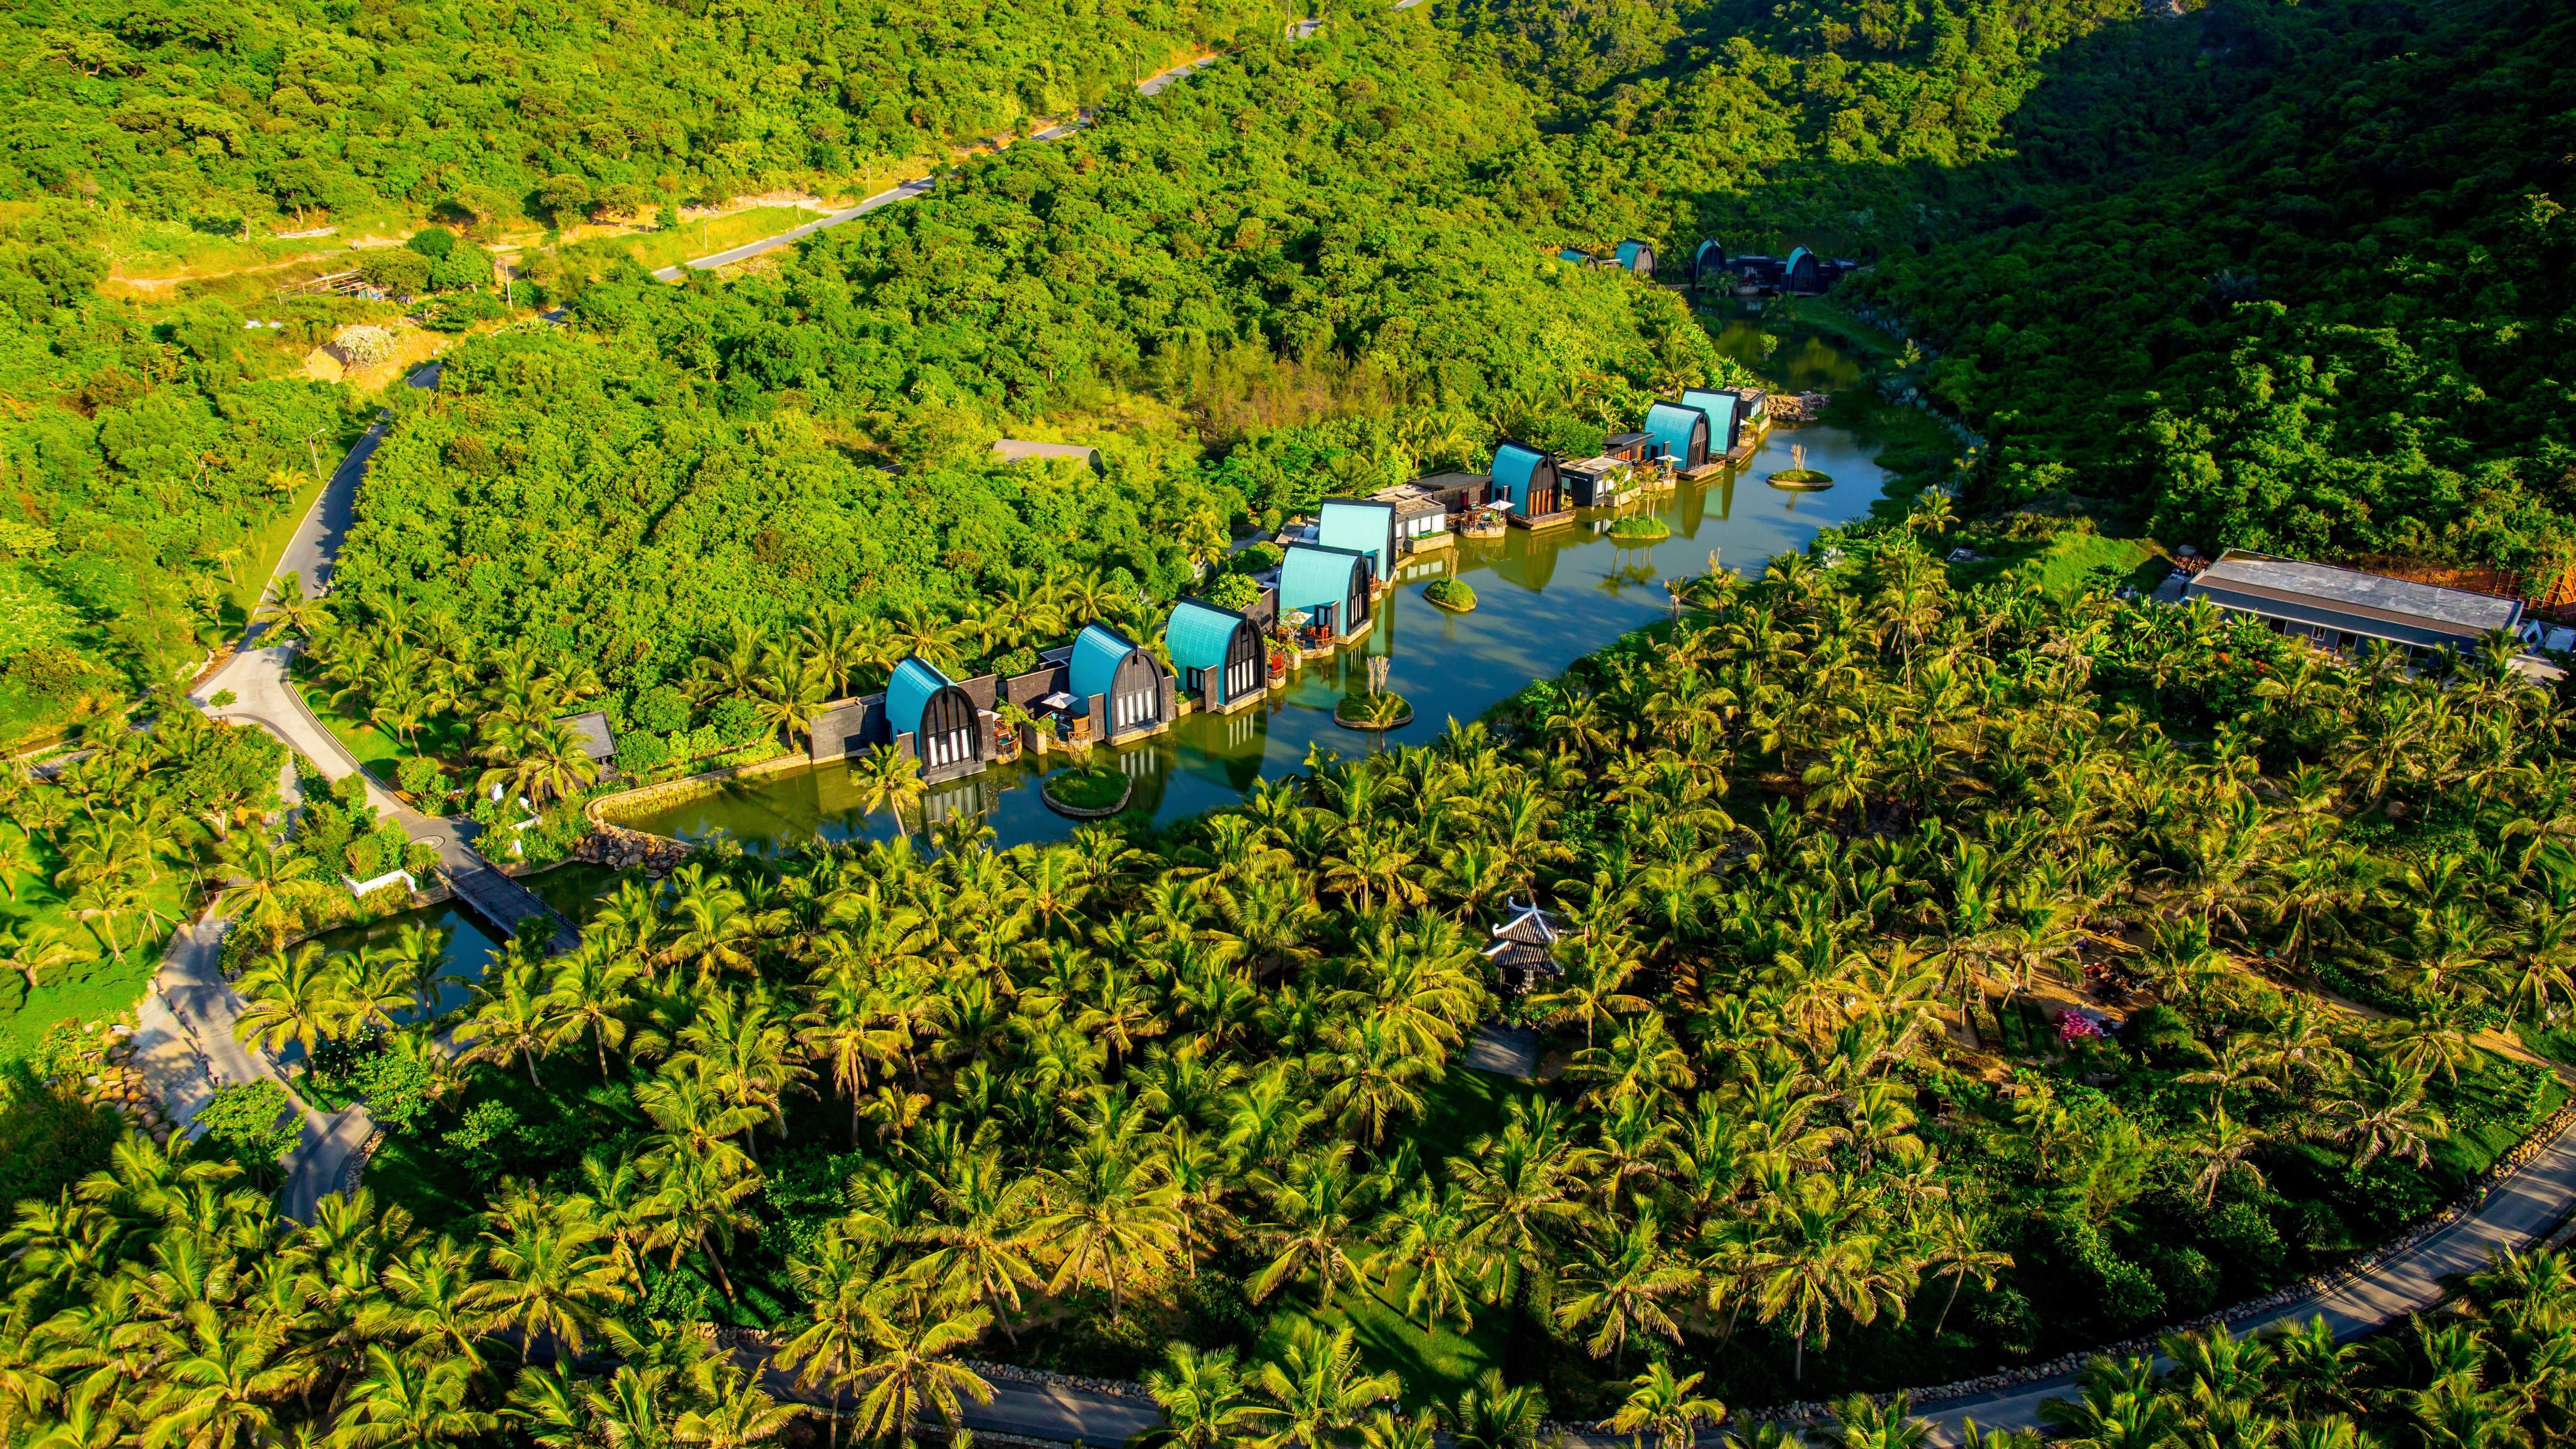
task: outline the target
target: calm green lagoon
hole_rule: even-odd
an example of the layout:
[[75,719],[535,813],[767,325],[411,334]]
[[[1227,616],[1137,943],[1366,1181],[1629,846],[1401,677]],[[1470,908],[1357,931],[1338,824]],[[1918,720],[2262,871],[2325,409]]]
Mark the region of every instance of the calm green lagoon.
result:
[[[1368,655],[1390,658],[1389,688],[1415,705],[1414,723],[1389,735],[1390,743],[1431,740],[1453,719],[1468,721],[1536,679],[1554,677],[1579,657],[1669,613],[1664,580],[1698,573],[1714,550],[1725,566],[1754,570],[1828,526],[1863,516],[1881,495],[1886,475],[1869,460],[1880,447],[1841,426],[1777,428],[1746,467],[1682,487],[1649,505],[1673,536],[1650,547],[1621,547],[1603,536],[1613,513],[1586,514],[1575,526],[1534,536],[1522,530],[1404,561],[1365,645],[1305,666],[1261,704],[1231,716],[1192,715],[1165,734],[1107,755],[1136,782],[1125,820],[1162,824],[1232,803],[1257,781],[1301,768],[1311,746],[1350,755],[1373,748],[1373,736],[1340,728],[1331,717],[1336,701],[1365,689]],[[812,840],[891,836],[892,818],[863,812],[846,763],[756,778],[631,821],[638,828],[698,842],[729,835],[751,851],[773,852]],[[989,769],[979,776],[933,788],[927,799],[931,819],[981,812],[1004,846],[1067,837],[1076,824],[1046,807],[1035,782],[1064,756]],[[1807,465],[1831,473],[1836,485],[1818,493],[1775,490],[1761,479],[1790,465],[1791,445],[1804,445]],[[1420,598],[1423,586],[1454,571],[1476,589],[1478,608],[1465,616],[1449,614]],[[1801,387],[1797,368],[1782,369],[1776,353],[1767,373]]]

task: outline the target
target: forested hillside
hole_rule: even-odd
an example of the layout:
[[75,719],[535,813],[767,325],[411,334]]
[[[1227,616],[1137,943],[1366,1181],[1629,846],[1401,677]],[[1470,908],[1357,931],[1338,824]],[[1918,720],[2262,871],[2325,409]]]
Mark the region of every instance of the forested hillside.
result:
[[1496,172],[1496,190],[1526,211],[1578,218],[1595,235],[1660,234],[1674,258],[1704,235],[1740,251],[1820,246],[1877,264],[1848,294],[1898,314],[1943,355],[1922,380],[1999,444],[1980,501],[2009,506],[2046,494],[2077,494],[2107,521],[2209,546],[2499,563],[2543,585],[2576,556],[2567,356],[2576,332],[2566,280],[2576,229],[2563,215],[2576,117],[2576,25],[2561,7],[2510,0],[2466,5],[2097,5],[1647,4],[1572,8],[1500,1],[1461,7],[1464,26],[1562,106],[1562,122]]
[[123,199],[147,217],[267,226],[394,204],[492,217],[530,210],[564,221],[596,209],[628,215],[672,199],[709,200],[781,185],[835,186],[854,171],[1004,132],[1031,117],[1068,117],[1183,52],[1224,45],[1274,20],[1269,8],[1214,0],[1135,11],[1071,0],[1035,5],[883,7],[764,3],[713,8],[636,3],[467,5],[454,3],[202,4],[73,2],[15,8],[0,32],[17,63],[1,82],[0,197],[56,192]]
[[2134,73],[2067,88],[2031,117],[2028,162],[2005,177],[2034,183],[2023,196],[1987,190],[1986,229],[1892,261],[1871,291],[1895,301],[1950,347],[1932,372],[1943,395],[1996,424],[2004,445],[1993,496],[2011,502],[2048,489],[2144,501],[2154,528],[2173,538],[2311,554],[2365,552],[2497,562],[2541,578],[2576,561],[2576,401],[2568,362],[2576,339],[2576,226],[2563,213],[2576,134],[2576,20],[2561,7],[2498,1],[2463,7],[2218,8],[2169,28]]
[[[1013,150],[960,172],[931,197],[815,243],[772,274],[675,290],[636,273],[543,275],[570,307],[570,327],[472,342],[451,361],[436,400],[406,415],[373,466],[340,576],[348,624],[378,604],[453,615],[471,651],[518,640],[575,652],[633,691],[670,678],[739,623],[784,636],[830,612],[939,627],[1017,576],[1171,600],[1241,520],[1438,467],[1476,465],[1494,435],[1634,418],[1651,392],[1737,376],[1674,294],[1544,257],[1469,182],[1478,159],[1532,133],[1492,73],[1449,65],[1439,32],[1420,26],[1318,39],[1218,71],[1162,98],[1127,103],[1092,139]],[[994,464],[987,447],[1015,419],[1073,421],[1129,417],[1106,478]],[[1292,439],[1321,466],[1284,469],[1264,460]],[[1242,458],[1202,459],[1201,444],[1245,444]]]
[[[32,722],[161,681],[204,652],[200,634],[219,634],[228,589],[265,569],[256,530],[338,458],[363,416],[342,389],[276,373],[268,331],[247,335],[239,311],[209,298],[147,311],[98,297],[97,217],[52,203],[0,221],[0,527],[0,734],[14,737]],[[291,333],[308,347],[330,331],[306,308]]]

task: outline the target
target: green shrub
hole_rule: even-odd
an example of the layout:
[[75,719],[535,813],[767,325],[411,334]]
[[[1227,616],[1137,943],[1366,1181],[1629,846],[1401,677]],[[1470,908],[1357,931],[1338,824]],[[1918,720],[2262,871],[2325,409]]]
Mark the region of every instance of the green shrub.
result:
[[433,760],[419,756],[411,756],[402,760],[396,767],[396,783],[401,790],[419,800],[433,802],[443,799],[448,789],[441,767]]
[[1250,609],[1259,602],[1262,592],[1261,587],[1248,577],[1237,572],[1221,576],[1202,596],[1211,605],[1240,612]]
[[655,734],[664,734],[687,729],[690,719],[690,705],[685,695],[676,687],[669,684],[659,684],[636,692],[628,717],[637,729]]
[[1433,582],[1424,589],[1425,597],[1436,605],[1462,611],[1474,608],[1478,599],[1473,588],[1462,580],[1451,578],[1443,578]]
[[635,731],[620,737],[614,759],[619,770],[630,776],[641,777],[669,762],[673,754],[669,742],[657,734]]
[[768,733],[768,726],[757,707],[747,700],[732,695],[718,702],[710,712],[709,722],[718,739],[726,746],[746,745]]
[[221,1087],[195,1119],[205,1129],[197,1150],[230,1159],[243,1167],[255,1181],[272,1186],[280,1179],[279,1159],[298,1142],[301,1127],[286,1091],[272,1079]]
[[368,283],[386,292],[407,295],[419,294],[427,289],[432,263],[429,257],[406,247],[374,250],[366,254],[359,262],[358,271]]

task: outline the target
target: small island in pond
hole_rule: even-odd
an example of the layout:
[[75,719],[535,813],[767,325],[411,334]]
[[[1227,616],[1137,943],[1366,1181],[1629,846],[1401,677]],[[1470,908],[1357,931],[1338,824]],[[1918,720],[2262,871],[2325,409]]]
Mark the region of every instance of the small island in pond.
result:
[[1424,590],[1424,597],[1435,605],[1451,612],[1463,613],[1471,611],[1476,607],[1477,599],[1473,588],[1460,579],[1444,578],[1430,583]]
[[1106,765],[1078,765],[1047,776],[1041,782],[1041,792],[1047,804],[1058,812],[1080,818],[1096,818],[1115,814],[1125,806],[1132,791],[1132,779],[1122,771]]

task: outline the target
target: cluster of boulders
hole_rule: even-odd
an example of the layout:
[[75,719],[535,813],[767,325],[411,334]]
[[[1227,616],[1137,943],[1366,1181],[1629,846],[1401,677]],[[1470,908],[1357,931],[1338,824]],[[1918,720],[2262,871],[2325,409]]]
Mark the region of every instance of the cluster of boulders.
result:
[[1003,1380],[1063,1387],[1096,1394],[1155,1402],[1152,1393],[1142,1384],[1130,1381],[1061,1374],[1017,1366],[967,1360],[962,1365],[988,1381]]
[[622,870],[640,868],[657,877],[667,874],[686,860],[694,848],[684,841],[605,823],[595,823],[574,849],[573,858]]
[[130,1064],[133,1051],[132,1029],[120,1023],[109,1028],[108,1043],[100,1070],[84,1080],[86,1099],[120,1114],[139,1133],[166,1147],[175,1129],[163,1113],[163,1103]]

